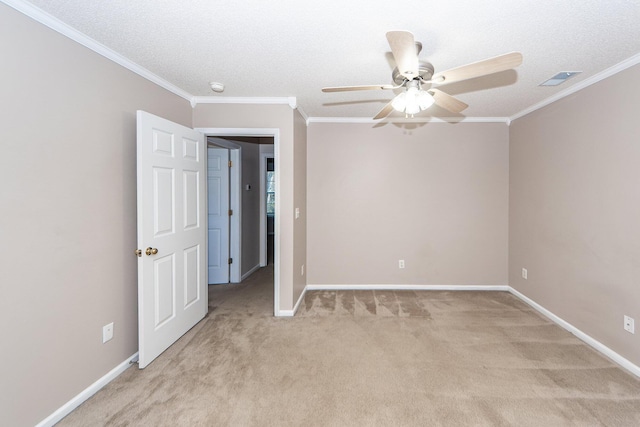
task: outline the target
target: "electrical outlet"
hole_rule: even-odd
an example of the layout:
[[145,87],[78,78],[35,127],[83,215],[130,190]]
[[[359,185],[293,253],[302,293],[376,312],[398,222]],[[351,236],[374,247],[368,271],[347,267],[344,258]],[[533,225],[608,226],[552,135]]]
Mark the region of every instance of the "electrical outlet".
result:
[[633,334],[635,333],[634,320],[631,316],[624,315],[624,330],[625,330],[630,333]]
[[405,262],[404,260],[400,260],[399,259],[398,264],[399,269],[404,269],[405,267]]
[[101,342],[105,343],[113,338],[114,323],[112,322],[103,327],[103,341]]
[[301,276],[304,276],[305,272],[305,267],[304,263],[301,267]]
[[526,280],[527,280],[528,273],[526,268],[522,268],[522,278]]

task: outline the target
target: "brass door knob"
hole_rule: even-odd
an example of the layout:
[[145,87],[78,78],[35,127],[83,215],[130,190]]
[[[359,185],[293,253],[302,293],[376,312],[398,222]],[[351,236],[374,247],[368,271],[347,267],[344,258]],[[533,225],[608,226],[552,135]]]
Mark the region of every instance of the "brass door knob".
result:
[[158,249],[156,248],[147,247],[145,251],[146,255],[149,256],[153,254],[154,255],[158,253]]
[[135,255],[139,257],[143,256],[142,255],[142,250],[140,249],[136,249],[135,251]]

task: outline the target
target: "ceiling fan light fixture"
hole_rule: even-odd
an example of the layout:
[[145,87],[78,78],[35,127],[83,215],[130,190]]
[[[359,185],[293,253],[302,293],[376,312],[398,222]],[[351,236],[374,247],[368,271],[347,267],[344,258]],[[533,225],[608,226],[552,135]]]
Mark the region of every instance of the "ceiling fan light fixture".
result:
[[392,102],[392,107],[397,111],[405,113],[407,115],[414,115],[430,107],[434,102],[434,98],[428,92],[421,90],[414,86],[411,86],[405,91],[396,96]]
[[405,113],[406,115],[410,115],[412,116],[420,112],[420,108],[418,104],[414,102],[410,103],[407,103],[407,105],[405,109]]
[[420,91],[417,95],[417,101],[419,106],[421,110],[424,110],[428,108],[432,105],[433,105],[435,101],[432,95],[426,91]]
[[416,87],[409,87],[406,92],[405,104],[405,113],[408,115],[413,115],[419,113],[421,109],[419,103],[418,99],[419,89]]

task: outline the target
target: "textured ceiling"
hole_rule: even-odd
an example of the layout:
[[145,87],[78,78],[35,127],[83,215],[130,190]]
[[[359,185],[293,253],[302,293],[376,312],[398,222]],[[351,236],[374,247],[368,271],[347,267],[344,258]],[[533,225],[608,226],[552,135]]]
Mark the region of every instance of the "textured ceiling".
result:
[[[372,117],[394,96],[392,91],[322,93],[323,86],[390,84],[394,63],[384,34],[390,30],[409,30],[424,46],[420,58],[433,64],[437,72],[512,51],[521,51],[525,60],[518,69],[440,87],[471,106],[463,112],[466,117],[510,117],[568,88],[640,53],[640,0],[486,0],[435,1],[327,0],[310,2],[302,0],[247,0],[227,1],[205,0],[30,0],[32,4],[176,86],[195,96],[238,97],[296,97],[298,104],[309,117]],[[560,71],[583,71],[580,75],[557,87],[538,87],[540,83]],[[220,81],[227,86],[223,94],[214,94],[209,87],[209,81]],[[433,106],[427,113],[434,116],[452,116]]]

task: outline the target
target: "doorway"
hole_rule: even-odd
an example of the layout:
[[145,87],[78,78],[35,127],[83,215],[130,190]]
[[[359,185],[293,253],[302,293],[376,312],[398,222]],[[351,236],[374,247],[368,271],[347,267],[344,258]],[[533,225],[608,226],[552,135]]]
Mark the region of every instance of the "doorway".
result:
[[[242,155],[238,160],[239,169],[244,170],[243,166],[249,154],[248,150],[243,149],[244,145],[243,139],[261,139],[260,147],[270,145],[269,154],[273,159],[276,170],[279,151],[279,129],[275,128],[196,128],[199,132],[203,133],[208,139],[215,138],[239,145],[238,153]],[[264,226],[259,218],[252,222],[239,224],[240,232],[240,251],[238,255],[240,260],[240,279],[247,276],[262,266],[261,248],[265,248],[264,264],[266,267],[266,230],[267,226],[265,213]],[[273,238],[274,316],[280,316],[280,279],[279,256],[280,241],[279,230],[279,201],[276,197],[274,205]],[[240,177],[239,182],[238,207],[242,213],[247,213],[242,207],[243,201],[248,199],[250,195],[261,195],[266,194],[262,189],[260,184],[261,168],[258,164],[264,153],[259,153],[256,157],[256,170],[252,171],[257,178],[252,182],[244,182]],[[260,243],[254,246],[243,244],[252,236]],[[275,194],[279,194],[279,178],[277,173],[274,179]],[[253,246],[256,252],[255,265],[251,260],[250,256]],[[260,196],[258,206],[264,198]],[[264,237],[265,245],[260,242]],[[239,215],[237,220],[242,221]],[[265,143],[266,139],[270,143]]]
[[267,167],[266,186],[266,191],[263,195],[266,199],[267,232],[267,264],[273,264],[273,245],[275,214],[275,200],[276,196],[275,191],[275,163],[273,157],[266,158]]
[[276,192],[275,183],[276,179],[275,172],[275,156],[273,150],[273,145],[261,145],[260,176],[260,190],[262,195],[260,217],[260,260],[261,266],[266,266],[273,262],[275,227],[275,206]]

